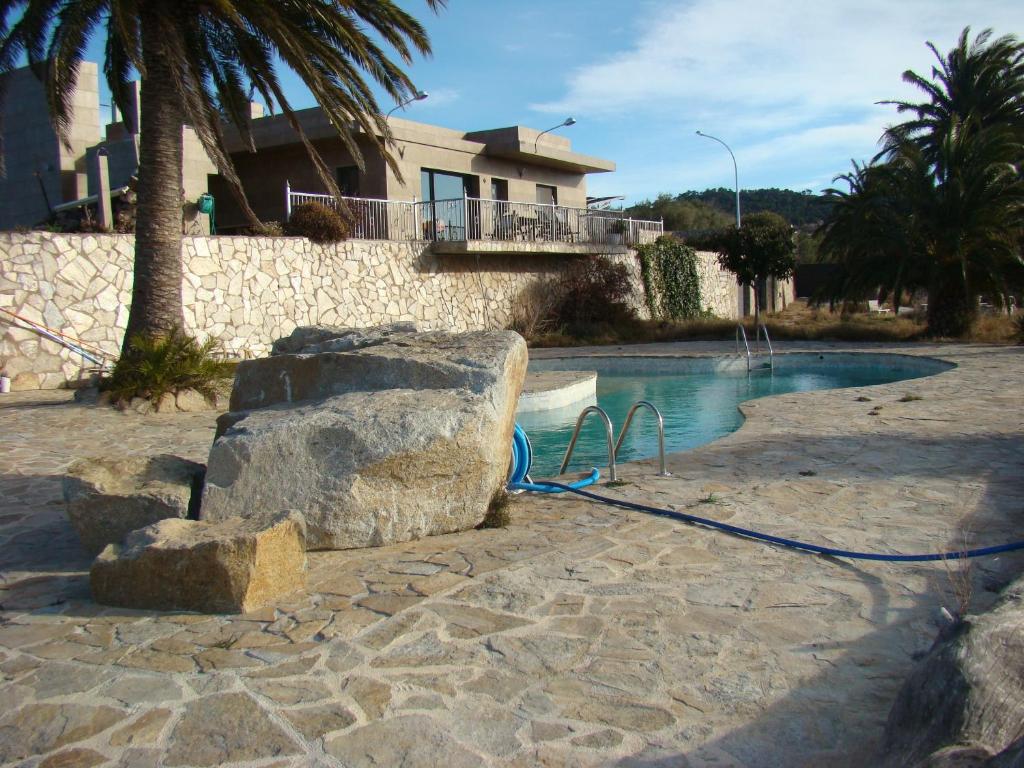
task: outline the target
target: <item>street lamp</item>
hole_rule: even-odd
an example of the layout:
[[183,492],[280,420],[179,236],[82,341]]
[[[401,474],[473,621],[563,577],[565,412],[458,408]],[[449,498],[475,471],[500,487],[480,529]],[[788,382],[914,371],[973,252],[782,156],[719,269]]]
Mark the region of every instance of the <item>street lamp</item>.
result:
[[539,138],[546,133],[550,132],[562,127],[568,127],[573,125],[577,122],[574,118],[570,116],[557,125],[543,131],[538,134],[535,140],[535,154],[538,149]]
[[720,139],[697,130],[696,134],[702,137],[710,139],[719,143],[727,149],[732,159],[734,166],[735,189],[736,203],[736,226],[738,230],[741,226],[740,195],[738,181],[738,169],[735,156],[730,148],[725,142]]
[[421,90],[414,93],[414,94],[391,109],[385,116],[385,122],[390,117],[392,113],[399,109],[403,109],[409,104],[415,101],[421,101],[427,99],[429,95],[427,92]]

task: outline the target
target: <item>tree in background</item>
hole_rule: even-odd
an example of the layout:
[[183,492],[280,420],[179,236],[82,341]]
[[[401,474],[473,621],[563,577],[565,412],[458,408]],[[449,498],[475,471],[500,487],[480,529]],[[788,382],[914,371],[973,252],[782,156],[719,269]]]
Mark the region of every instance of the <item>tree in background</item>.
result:
[[[141,77],[141,114],[134,286],[121,360],[131,357],[135,337],[167,337],[183,325],[181,209],[183,126],[191,126],[214,164],[232,187],[250,220],[259,223],[246,201],[224,144],[224,115],[254,151],[248,105],[251,92],[258,93],[271,110],[280,109],[302,141],[328,191],[340,195],[332,174],[304,133],[279,82],[274,62],[280,58],[313,94],[359,166],[363,161],[354,136],[357,131],[377,147],[397,174],[397,165],[387,149],[389,131],[365,75],[397,101],[416,91],[408,76],[385,52],[378,40],[390,47],[405,64],[412,61],[413,52],[430,54],[430,42],[421,24],[391,0],[352,2],[337,0],[47,0],[0,0],[0,76],[19,66],[24,55],[43,74],[52,118],[59,136],[66,142],[79,67],[90,39],[102,25],[106,35],[104,70],[115,104],[130,115],[128,83],[134,69]],[[446,0],[425,0],[436,11]]]
[[996,303],[1024,287],[1024,264],[1020,252],[1024,234],[1024,178],[1020,172],[1024,158],[1024,46],[1011,35],[990,42],[991,30],[984,31],[972,41],[966,28],[953,49],[943,57],[932,44],[928,44],[937,59],[929,80],[908,70],[902,78],[926,93],[926,102],[893,102],[900,113],[913,113],[913,118],[887,130],[878,163],[838,178],[847,181],[849,192],[829,191],[836,207],[824,226],[826,254],[846,267],[848,291],[861,294],[869,285],[898,288],[918,281],[928,286],[928,329],[935,336],[960,336],[968,331],[977,313],[979,295],[989,295]]
[[627,209],[627,215],[634,218],[653,220],[663,219],[665,232],[681,232],[710,230],[728,226],[732,218],[714,206],[699,200],[684,200],[679,196],[674,198],[668,194],[661,194],[653,201],[644,201]]
[[767,211],[746,216],[740,228],[728,227],[719,230],[704,239],[703,246],[717,253],[720,265],[725,269],[733,273],[743,286],[754,287],[755,305],[755,325],[760,323],[760,293],[758,289],[769,277],[780,280],[789,279],[795,268],[795,247],[792,228],[781,216]]

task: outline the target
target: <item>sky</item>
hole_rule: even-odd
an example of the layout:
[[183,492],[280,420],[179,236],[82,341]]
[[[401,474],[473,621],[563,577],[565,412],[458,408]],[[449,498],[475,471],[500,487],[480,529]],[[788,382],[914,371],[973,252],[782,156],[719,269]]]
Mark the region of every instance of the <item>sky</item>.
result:
[[[417,87],[431,93],[427,100],[408,106],[404,118],[465,130],[520,124],[544,130],[572,115],[578,123],[558,130],[571,141],[575,151],[616,161],[617,172],[588,176],[589,195],[625,195],[628,203],[686,190],[733,185],[733,163],[723,146],[695,134],[698,129],[726,141],[736,156],[741,188],[779,187],[819,192],[857,161],[871,158],[884,126],[899,120],[893,107],[876,103],[886,99],[916,99],[915,91],[900,81],[904,69],[929,74],[934,59],[926,41],[946,52],[968,24],[975,32],[991,26],[997,34],[1024,34],[1024,1],[1004,0],[449,0],[448,8],[435,16],[423,0],[399,0],[429,31],[435,55],[417,59],[408,69]],[[296,78],[281,73],[287,92],[296,107],[315,104]],[[91,58],[96,59],[102,49],[97,40]],[[394,104],[382,98],[382,110]]]

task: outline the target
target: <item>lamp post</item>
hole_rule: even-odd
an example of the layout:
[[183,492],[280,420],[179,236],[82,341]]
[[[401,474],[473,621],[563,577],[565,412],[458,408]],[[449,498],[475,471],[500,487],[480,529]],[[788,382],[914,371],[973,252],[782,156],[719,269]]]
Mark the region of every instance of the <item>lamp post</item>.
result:
[[710,139],[719,143],[727,149],[732,159],[734,166],[735,194],[736,198],[736,226],[738,230],[741,226],[740,195],[738,183],[738,168],[735,156],[730,148],[725,142],[720,139],[697,130],[696,134],[702,137]]
[[402,109],[414,101],[421,101],[427,99],[429,95],[426,91],[418,90],[414,94],[391,109],[385,116],[385,122],[397,109]]
[[574,118],[570,116],[557,125],[543,131],[538,134],[535,140],[535,154],[538,150],[539,138],[546,133],[550,132],[562,127],[568,127],[573,125],[577,122]]

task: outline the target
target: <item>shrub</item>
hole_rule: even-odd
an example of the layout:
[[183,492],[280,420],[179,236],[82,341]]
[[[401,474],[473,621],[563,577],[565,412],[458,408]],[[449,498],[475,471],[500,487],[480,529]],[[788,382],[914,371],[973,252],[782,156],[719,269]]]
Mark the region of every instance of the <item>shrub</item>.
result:
[[262,222],[258,225],[249,226],[243,230],[246,235],[257,237],[280,237],[284,235],[284,228],[280,222],[274,221]]
[[697,264],[697,256],[694,250],[673,237],[662,236],[653,243],[640,246],[638,252],[647,305],[652,319],[661,320],[678,320],[693,319],[702,315],[700,280]]
[[347,222],[334,210],[320,203],[314,202],[307,202],[297,206],[292,210],[290,220],[284,225],[284,230],[288,235],[305,237],[314,242],[322,244],[338,242],[347,239],[350,233],[350,228]]
[[512,497],[505,489],[500,489],[495,492],[492,498],[487,511],[483,520],[476,528],[483,529],[504,528],[509,526],[511,522],[511,517],[509,509]]
[[116,364],[111,376],[101,383],[101,389],[110,392],[115,403],[131,400],[135,397],[142,397],[156,403],[166,394],[184,389],[195,389],[208,398],[213,398],[217,392],[217,383],[233,374],[234,363],[213,359],[212,353],[217,343],[212,339],[202,344],[179,329],[174,329],[166,336],[153,337],[137,336],[131,341],[129,354],[123,356]]
[[633,288],[627,267],[623,264],[614,262],[606,257],[593,257],[575,261],[561,274],[554,287],[556,298],[553,308],[552,316],[557,325],[576,335],[583,336],[592,334],[594,326],[612,326],[635,319],[635,313],[629,303]]
[[509,329],[517,332],[529,341],[554,329],[555,323],[553,311],[558,300],[555,284],[549,280],[537,279],[521,290],[512,308]]

